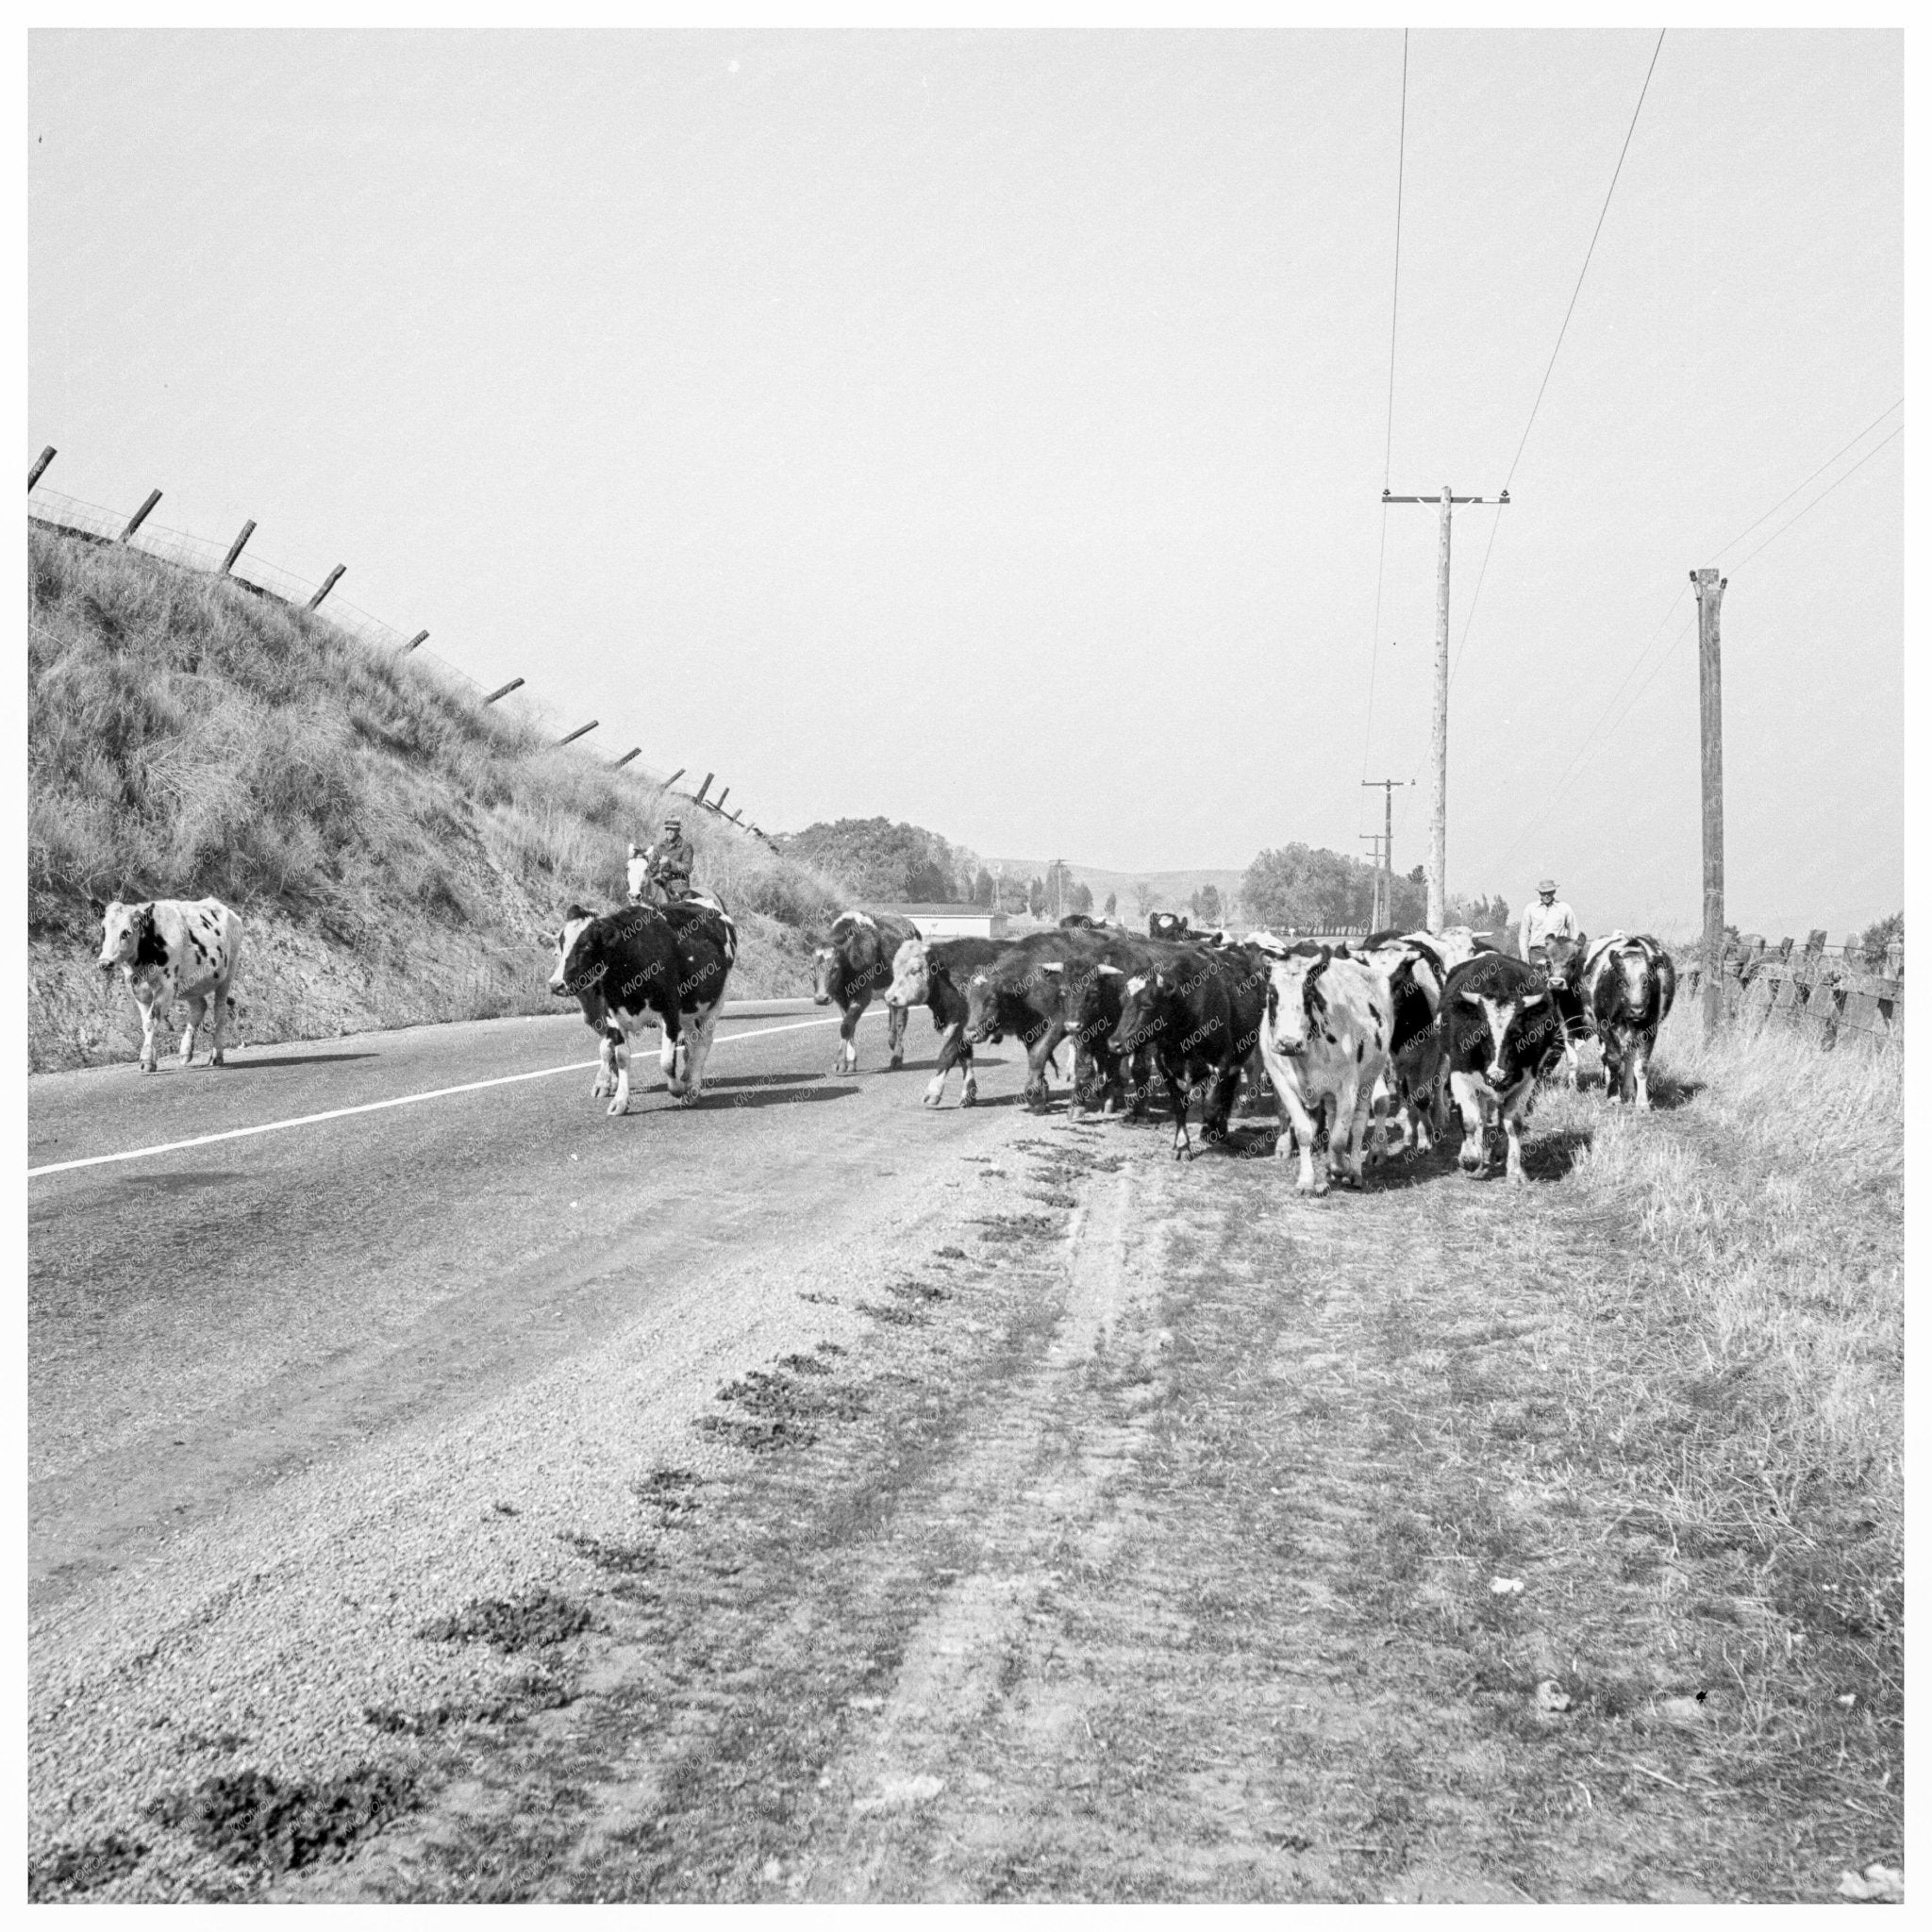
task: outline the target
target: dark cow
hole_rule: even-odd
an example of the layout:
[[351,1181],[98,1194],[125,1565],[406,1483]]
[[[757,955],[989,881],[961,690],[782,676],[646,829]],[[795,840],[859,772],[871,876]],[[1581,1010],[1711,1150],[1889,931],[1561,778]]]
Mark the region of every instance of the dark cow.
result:
[[1182,942],[1192,935],[1187,915],[1168,912],[1154,912],[1148,918],[1148,937],[1172,942]]
[[1257,1053],[1266,1006],[1269,958],[1255,948],[1180,945],[1163,949],[1138,971],[1103,967],[1103,971],[1122,973],[1122,1013],[1107,1043],[1117,1056],[1126,1056],[1144,1043],[1152,1045],[1167,1084],[1174,1120],[1174,1158],[1192,1158],[1194,1150],[1186,1126],[1189,1103],[1196,1091],[1202,1095],[1203,1141],[1211,1145],[1226,1141],[1228,1118],[1243,1067]]
[[[843,1014],[833,1074],[849,1074],[857,1072],[856,1027],[874,994],[883,994],[892,978],[894,957],[905,941],[921,938],[916,926],[904,918],[855,909],[841,914],[832,926],[828,943],[814,953],[814,1002],[838,1006]],[[903,1063],[907,1008],[888,1007],[890,1067],[896,1069]]]
[[1097,929],[1101,924],[1086,914],[1076,912],[1065,915],[1058,922],[1061,929]]
[[591,1095],[612,1094],[609,1114],[624,1115],[630,1097],[628,1036],[655,1024],[661,1029],[659,1060],[669,1091],[684,1105],[695,1101],[703,1088],[704,1070],[738,945],[736,925],[721,906],[709,899],[686,901],[662,908],[643,905],[599,915],[575,904],[566,909],[562,929],[549,937],[558,956],[549,985],[558,995],[579,997],[586,1023],[600,1036],[600,1059]]
[[1588,938],[1580,934],[1574,938],[1552,937],[1531,946],[1528,962],[1546,975],[1564,1031],[1563,1069],[1566,1085],[1574,1091],[1578,1085],[1578,1046],[1590,1039],[1592,1030],[1581,985]]
[[1121,1017],[1124,987],[1130,976],[1168,959],[1175,949],[1162,942],[1150,942],[1102,928],[1103,948],[1091,958],[1069,963],[1061,973],[1061,1010],[1065,1036],[1074,1045],[1072,1117],[1091,1107],[1108,1114],[1124,1107],[1137,1119],[1142,1113],[1155,1062],[1152,1041],[1143,1041],[1124,1057],[1113,1048],[1110,1038]]
[[105,974],[119,970],[142,1018],[142,1037],[140,1063],[142,1072],[157,1071],[156,1026],[177,997],[187,1004],[187,1023],[181,1034],[180,1058],[183,1068],[192,1063],[195,1035],[211,1003],[213,1010],[210,1066],[224,1065],[223,1026],[234,1005],[229,991],[239,964],[242,927],[237,913],[212,898],[194,902],[165,900],[131,903],[90,901],[92,910],[103,922],[103,941],[97,963]]
[[1028,1074],[1024,1092],[1029,1108],[1042,1111],[1047,1103],[1046,1071],[1066,1030],[1065,974],[1070,966],[1098,959],[1107,941],[1103,936],[1084,931],[1056,929],[1030,935],[1009,945],[995,961],[974,970],[967,982],[968,1012],[964,1039],[978,1044],[1011,1034],[1019,1038],[1028,1049]]
[[1440,1016],[1452,1094],[1465,1127],[1459,1164],[1472,1174],[1480,1173],[1487,1162],[1490,1127],[1499,1116],[1507,1138],[1506,1174],[1510,1182],[1522,1183],[1520,1124],[1528,1118],[1537,1079],[1561,1059],[1566,1044],[1565,1029],[1545,973],[1497,952],[1484,952],[1454,969],[1444,987]]
[[1587,1022],[1602,1045],[1607,1090],[1641,1111],[1649,1110],[1648,1069],[1657,1032],[1672,1008],[1675,987],[1675,963],[1657,940],[1649,935],[1626,936],[1618,931],[1597,940],[1580,958],[1577,977]]
[[931,1011],[935,1029],[941,1033],[935,1074],[923,1095],[923,1104],[935,1108],[941,1104],[946,1075],[956,1064],[962,1069],[961,1107],[974,1106],[977,1098],[972,1042],[965,1038],[968,1014],[966,985],[974,972],[991,966],[1013,942],[969,937],[941,941],[904,941],[894,958],[892,981],[884,996],[887,1007],[902,1011],[924,1005]]

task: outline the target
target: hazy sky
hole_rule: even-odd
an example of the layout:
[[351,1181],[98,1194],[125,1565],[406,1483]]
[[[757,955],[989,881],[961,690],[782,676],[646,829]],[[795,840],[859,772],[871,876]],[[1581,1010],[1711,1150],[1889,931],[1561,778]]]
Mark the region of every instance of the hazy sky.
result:
[[[848,814],[910,819],[986,853],[1050,853],[1122,870],[1237,865],[1291,838],[1355,852],[1382,811],[1361,777],[1420,777],[1397,810],[1397,865],[1423,859],[1436,512],[1383,508],[1403,36],[1377,33],[61,33],[30,40],[30,455],[58,445],[47,485],[119,509],[163,487],[159,522],[218,539],[255,517],[260,556],[313,578],[346,560],[342,592],[488,682],[520,675],[569,722],[604,721],[587,744],[718,774],[768,829]],[[1689,569],[1724,565],[1729,907],[1744,928],[1843,933],[1902,902],[1902,445],[1899,436],[1782,536],[1780,527],[1903,422],[1898,410],[1741,543],[1724,546],[1902,396],[1902,48],[1893,32],[1669,32],[1568,333],[1502,509],[1457,513],[1449,857],[1451,891],[1502,890],[1515,906],[1550,871],[1588,924],[1691,928],[1699,919],[1697,697]],[[1650,61],[1655,32],[1439,32],[1411,36],[1391,487],[1492,495],[1509,475]]]

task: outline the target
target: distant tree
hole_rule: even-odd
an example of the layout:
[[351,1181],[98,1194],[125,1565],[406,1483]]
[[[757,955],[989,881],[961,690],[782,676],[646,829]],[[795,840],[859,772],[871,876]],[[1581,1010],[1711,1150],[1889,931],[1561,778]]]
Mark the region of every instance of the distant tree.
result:
[[1046,887],[1043,878],[1036,876],[1030,880],[1026,889],[1025,904],[1027,912],[1036,919],[1043,916],[1046,901]]
[[953,848],[940,836],[918,826],[878,819],[844,819],[812,824],[787,841],[787,853],[817,866],[858,898],[877,900],[944,900],[951,897],[956,865]]
[[1894,942],[1903,943],[1905,931],[1905,916],[1902,910],[1876,922],[1865,930],[1857,941],[1858,950],[1868,967],[1875,970],[1885,966],[1888,947]]
[[1091,915],[1093,908],[1093,895],[1091,890],[1086,883],[1076,881],[1070,889],[1067,901],[1067,908],[1069,912]]
[[1419,886],[1426,886],[1426,871],[1424,865],[1417,864],[1407,875],[1409,882]]
[[1154,908],[1157,894],[1153,887],[1145,881],[1136,882],[1134,890],[1139,918],[1143,924]]
[[982,865],[973,880],[969,898],[972,903],[990,908],[993,904],[994,884],[993,875]]
[[1107,896],[1103,909],[1103,917],[1109,922],[1115,921],[1117,914],[1117,893],[1110,891]]
[[1292,928],[1318,931],[1366,924],[1373,907],[1374,869],[1357,858],[1295,842],[1258,854],[1244,874],[1240,896],[1250,917],[1274,929]]
[[1191,897],[1190,905],[1195,925],[1210,930],[1222,925],[1223,912],[1220,892],[1212,882],[1203,884]]
[[1478,931],[1495,931],[1508,926],[1509,906],[1502,894],[1487,895],[1473,895],[1451,896],[1445,908],[1446,923],[1450,924],[1465,924]]

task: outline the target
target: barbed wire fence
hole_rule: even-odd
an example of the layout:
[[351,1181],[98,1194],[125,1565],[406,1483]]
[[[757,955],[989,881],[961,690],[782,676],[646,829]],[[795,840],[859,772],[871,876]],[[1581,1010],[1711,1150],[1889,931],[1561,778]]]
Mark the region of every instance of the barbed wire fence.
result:
[[[562,749],[584,736],[597,722],[569,729],[558,713],[526,687],[521,676],[492,691],[441,655],[426,648],[427,629],[408,634],[360,608],[335,590],[347,566],[340,566],[317,584],[264,559],[248,549],[256,526],[252,520],[229,545],[153,522],[150,514],[161,495],[157,490],[131,517],[44,487],[40,478],[56,452],[49,447],[29,472],[28,521],[57,532],[135,551],[183,570],[225,578],[250,592],[275,598],[351,638],[371,652],[407,660],[411,671],[508,715],[530,732]],[[673,791],[687,768],[679,767],[667,778],[625,769],[641,754],[638,747],[610,762],[583,748],[576,751],[654,799],[675,794],[776,851],[773,839],[739,809],[726,814],[722,808],[729,784],[714,798],[708,794],[714,774],[708,774],[696,791]]]

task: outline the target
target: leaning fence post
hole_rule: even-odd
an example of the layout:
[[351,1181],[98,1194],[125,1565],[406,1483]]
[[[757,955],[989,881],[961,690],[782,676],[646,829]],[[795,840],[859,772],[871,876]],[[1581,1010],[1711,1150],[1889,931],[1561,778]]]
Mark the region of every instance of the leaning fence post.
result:
[[713,805],[713,808],[722,815],[724,805],[731,788],[727,785],[722,788]]
[[693,803],[700,806],[705,803],[706,795],[715,774],[708,772],[693,798]]
[[29,493],[31,491],[57,453],[56,447],[49,445],[44,448],[30,469],[27,487]]
[[1903,979],[1904,974],[1905,949],[1903,940],[1890,941],[1886,948],[1885,963],[1886,976],[1895,980]]
[[525,679],[519,676],[486,695],[482,702],[486,705],[492,704],[525,684]]
[[686,768],[680,767],[671,774],[669,778],[664,781],[664,789],[668,791],[685,772]]
[[160,499],[162,494],[160,490],[157,489],[152,491],[147,498],[130,520],[117,541],[124,543],[127,542]]
[[425,627],[417,633],[400,648],[399,655],[407,654],[421,645],[431,635]]
[[633,747],[615,760],[612,769],[620,769],[641,754],[641,747]]
[[307,610],[312,611],[316,609],[345,571],[346,566],[340,564],[334,568],[305,607]]
[[567,734],[558,741],[559,748],[570,743],[597,727],[599,722],[593,719],[587,724]]
[[254,520],[248,520],[229,548],[222,564],[220,574],[225,575],[230,573],[242,549],[257,527]]

